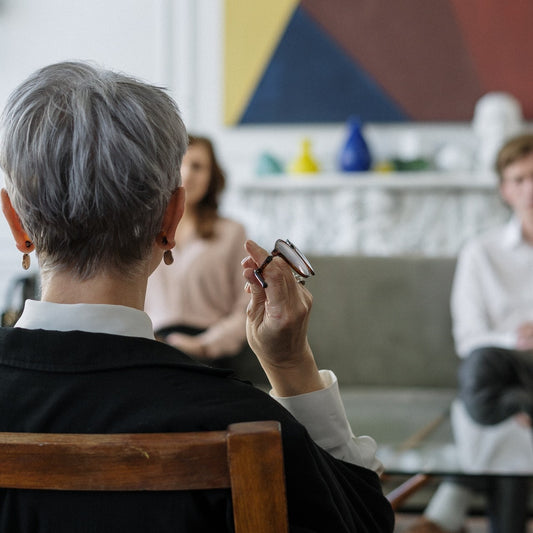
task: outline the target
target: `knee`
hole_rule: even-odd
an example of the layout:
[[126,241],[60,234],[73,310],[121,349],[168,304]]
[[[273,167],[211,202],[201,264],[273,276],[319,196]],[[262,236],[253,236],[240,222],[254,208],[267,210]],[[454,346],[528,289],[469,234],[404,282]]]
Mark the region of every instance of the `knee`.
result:
[[482,348],[474,350],[462,364],[459,370],[459,395],[464,402],[467,410],[472,418],[477,422],[483,424],[496,424],[515,413],[525,410],[530,403],[529,394],[520,387],[520,383],[517,378],[512,351],[501,348]]
[[495,348],[490,348],[484,347],[473,350],[461,364],[459,371],[459,385],[461,389],[466,388],[472,390],[485,386],[489,382],[498,377],[497,366],[497,361],[500,357],[499,350]]

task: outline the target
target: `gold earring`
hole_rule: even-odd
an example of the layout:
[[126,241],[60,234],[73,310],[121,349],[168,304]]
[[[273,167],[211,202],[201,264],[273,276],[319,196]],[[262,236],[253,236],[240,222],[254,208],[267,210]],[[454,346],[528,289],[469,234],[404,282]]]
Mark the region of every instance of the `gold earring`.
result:
[[[171,265],[174,261],[173,254],[172,256],[172,252],[170,249],[165,251],[163,255],[163,260],[166,266],[167,265]],[[164,246],[168,245],[168,240],[164,233],[161,239]]]
[[165,265],[171,265],[174,261],[173,255],[171,250],[166,250],[164,253],[163,258]]
[[[31,259],[29,253],[24,253],[22,259],[22,266],[24,270],[28,270],[30,266],[31,262]],[[25,244],[26,248],[30,248],[32,246],[32,242],[26,239]]]

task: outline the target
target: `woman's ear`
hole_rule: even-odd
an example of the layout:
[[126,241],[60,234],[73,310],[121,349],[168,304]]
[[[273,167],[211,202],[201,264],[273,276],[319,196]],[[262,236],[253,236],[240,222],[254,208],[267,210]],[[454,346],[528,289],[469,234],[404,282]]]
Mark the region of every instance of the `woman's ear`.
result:
[[13,207],[8,193],[6,189],[2,188],[0,192],[1,198],[2,210],[16,243],[17,249],[23,253],[28,253],[34,251],[34,245],[23,227],[19,217]]
[[166,237],[167,241],[172,249],[175,245],[175,235],[177,226],[183,215],[185,203],[185,190],[183,187],[179,187],[172,195],[164,215],[160,234]]

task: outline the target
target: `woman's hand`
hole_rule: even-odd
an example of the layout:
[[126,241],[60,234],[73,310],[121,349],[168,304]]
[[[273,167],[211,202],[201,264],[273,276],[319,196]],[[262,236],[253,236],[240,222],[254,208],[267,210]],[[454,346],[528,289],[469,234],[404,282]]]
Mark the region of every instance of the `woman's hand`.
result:
[[312,296],[306,288],[295,280],[291,269],[282,258],[276,257],[264,268],[263,275],[268,284],[267,288],[263,289],[252,272],[269,256],[268,252],[252,241],[246,241],[245,248],[249,255],[242,262],[245,277],[247,281],[246,288],[251,297],[247,310],[247,322],[246,326],[248,342],[258,358],[274,389],[274,394],[281,396],[288,396],[306,393],[324,388],[307,338],[308,321],[312,303]]

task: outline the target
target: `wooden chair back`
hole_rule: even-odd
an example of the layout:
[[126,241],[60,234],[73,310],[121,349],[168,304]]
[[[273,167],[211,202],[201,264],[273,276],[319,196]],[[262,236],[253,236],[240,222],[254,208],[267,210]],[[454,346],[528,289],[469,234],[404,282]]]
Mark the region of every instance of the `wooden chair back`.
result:
[[88,491],[174,491],[199,489],[231,488],[235,529],[235,533],[288,533],[287,508],[280,425],[275,420],[232,424],[224,431],[147,434],[60,434],[0,433],[0,487],[4,488]]

